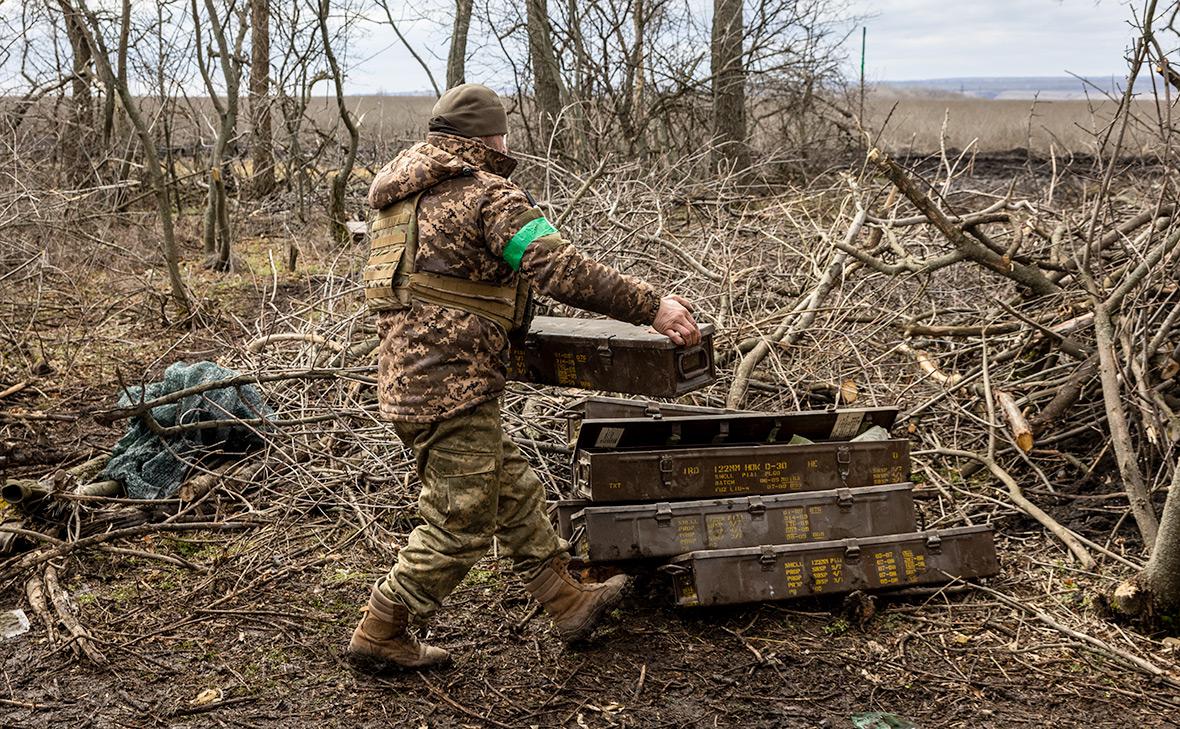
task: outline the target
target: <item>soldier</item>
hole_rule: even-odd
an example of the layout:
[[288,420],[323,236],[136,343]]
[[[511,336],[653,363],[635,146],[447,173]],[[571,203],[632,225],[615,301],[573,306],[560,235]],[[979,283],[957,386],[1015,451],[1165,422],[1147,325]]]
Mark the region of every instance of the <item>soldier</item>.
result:
[[504,388],[510,334],[526,324],[530,289],[567,304],[635,324],[649,325],[681,346],[701,341],[689,302],[675,295],[661,297],[652,286],[583,256],[556,231],[524,190],[507,178],[517,163],[507,152],[507,115],[494,90],[473,83],[449,89],[434,106],[426,140],[401,153],[378,172],[369,190],[369,203],[379,211],[371,228],[371,253],[364,275],[368,305],[379,312],[379,396],[381,412],[415,456],[421,489],[418,505],[424,523],[413,530],[390,572],[373,586],[365,614],[350,639],[349,654],[363,666],[417,668],[443,663],[450,657],[446,650],[420,643],[408,624],[427,620],[496,538],[528,592],[544,606],[560,636],[571,642],[588,638],[601,616],[621,599],[627,578],[619,575],[603,583],[581,583],[567,572],[568,546],[558,538],[545,514],[543,486],[501,424],[499,398]]

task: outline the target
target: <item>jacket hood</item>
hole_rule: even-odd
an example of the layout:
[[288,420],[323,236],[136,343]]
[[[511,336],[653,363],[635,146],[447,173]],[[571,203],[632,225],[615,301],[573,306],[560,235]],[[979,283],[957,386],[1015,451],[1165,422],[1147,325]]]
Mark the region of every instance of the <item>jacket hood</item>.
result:
[[430,188],[450,178],[473,175],[477,170],[507,178],[518,163],[515,159],[489,147],[479,140],[432,132],[424,142],[420,142],[401,152],[375,175],[369,191],[369,204],[376,210]]

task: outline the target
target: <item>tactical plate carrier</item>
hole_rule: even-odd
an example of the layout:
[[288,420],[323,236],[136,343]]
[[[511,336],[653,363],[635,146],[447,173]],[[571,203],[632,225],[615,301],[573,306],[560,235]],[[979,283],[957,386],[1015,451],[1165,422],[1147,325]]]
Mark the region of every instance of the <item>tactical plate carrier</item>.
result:
[[376,212],[369,225],[370,253],[363,274],[366,303],[370,311],[375,313],[408,309],[413,301],[421,301],[462,310],[498,324],[509,334],[525,326],[529,305],[530,292],[528,281],[517,273],[510,284],[500,285],[454,276],[415,270],[418,245],[417,207],[422,191],[412,196],[396,202]]

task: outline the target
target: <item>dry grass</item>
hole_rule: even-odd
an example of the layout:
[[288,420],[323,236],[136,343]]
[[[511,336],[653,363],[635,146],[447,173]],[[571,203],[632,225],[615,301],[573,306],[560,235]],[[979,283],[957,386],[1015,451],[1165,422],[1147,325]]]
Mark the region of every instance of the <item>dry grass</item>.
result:
[[[961,150],[971,147],[982,154],[1027,149],[1042,155],[1054,154],[1062,156],[1095,154],[1117,107],[1117,101],[1072,101],[989,100],[966,98],[912,98],[878,97],[866,104],[868,126],[879,133],[884,147],[896,154],[926,154],[939,151],[944,132],[946,148]],[[1166,114],[1168,108],[1153,101],[1137,101],[1124,148],[1128,155],[1147,155],[1160,144],[1157,114]]]
[[[885,148],[896,154],[927,154],[939,151],[945,132],[945,147],[957,150],[972,149],[984,154],[1028,149],[1044,157],[1051,153],[1061,157],[1093,155],[1100,151],[1100,143],[1117,108],[1117,102],[1108,100],[1071,100],[1063,101],[995,100],[954,97],[901,97],[883,94],[869,100],[866,112],[869,127],[878,133]],[[363,145],[381,150],[417,139],[425,128],[434,99],[429,97],[361,96],[349,99],[353,111],[360,117]],[[1158,118],[1167,116],[1167,105],[1153,101],[1137,101],[1124,148],[1127,155],[1146,156],[1160,145]],[[334,102],[318,98],[309,110],[319,125],[331,126],[336,112]]]

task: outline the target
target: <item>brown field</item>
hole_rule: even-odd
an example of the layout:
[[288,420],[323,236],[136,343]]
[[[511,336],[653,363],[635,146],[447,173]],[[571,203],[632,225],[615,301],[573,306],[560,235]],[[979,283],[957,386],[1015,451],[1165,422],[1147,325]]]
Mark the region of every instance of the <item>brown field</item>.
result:
[[[1060,101],[994,100],[963,98],[899,98],[877,97],[867,104],[868,125],[879,134],[884,146],[895,153],[929,153],[939,151],[944,135],[947,149],[965,150],[969,147],[981,153],[1002,152],[1017,149],[1027,149],[1044,156],[1089,155],[1097,152],[1117,106],[1117,102],[1076,100]],[[1148,155],[1159,144],[1157,105],[1151,101],[1139,101],[1124,145],[1126,155]],[[1158,113],[1167,113],[1161,103]]]
[[[925,154],[937,152],[944,142],[948,150],[972,150],[983,154],[1028,149],[1043,157],[1097,154],[1118,104],[1113,100],[994,100],[958,97],[904,97],[882,94],[869,99],[866,110],[868,126],[877,133],[884,147],[895,154]],[[429,97],[360,96],[349,99],[352,109],[361,119],[362,141],[378,149],[418,137],[426,125],[433,99]],[[1167,114],[1166,106],[1150,101],[1137,101],[1124,145],[1125,154],[1135,156],[1150,155],[1160,144],[1159,119]],[[335,112],[334,101],[321,99],[313,103],[312,111],[319,124],[329,124]]]

